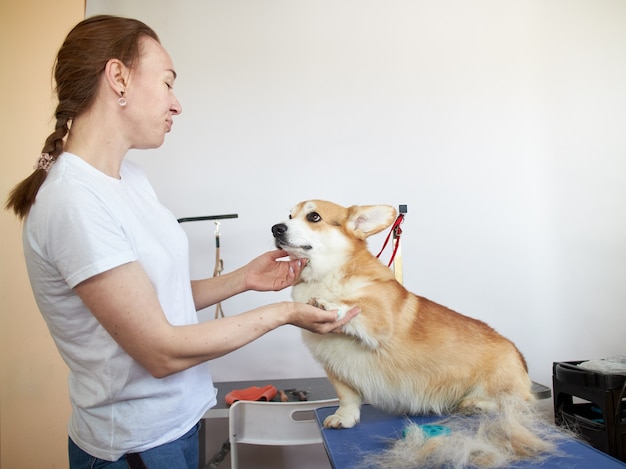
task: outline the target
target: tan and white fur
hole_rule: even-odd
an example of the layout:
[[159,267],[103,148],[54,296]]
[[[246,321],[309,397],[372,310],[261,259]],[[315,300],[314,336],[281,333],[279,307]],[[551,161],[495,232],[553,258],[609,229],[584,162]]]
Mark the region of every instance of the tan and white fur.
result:
[[[413,467],[444,465],[459,467],[468,464],[487,467],[504,464],[522,458],[538,456],[551,448],[548,439],[537,434],[536,418],[531,410],[534,398],[525,360],[514,344],[485,323],[460,314],[409,291],[395,279],[394,273],[367,250],[366,239],[390,226],[396,217],[396,209],[387,205],[353,206],[346,208],[327,201],[312,200],[298,203],[291,211],[289,219],[272,227],[276,245],[296,258],[307,258],[307,264],[293,288],[292,296],[295,301],[311,303],[327,310],[338,309],[340,315],[356,305],[362,312],[344,326],[342,334],[319,335],[304,331],[303,338],[311,353],[323,366],[338,395],[340,403],[337,411],[324,421],[326,428],[351,428],[359,422],[361,403],[367,403],[394,414],[478,414],[484,416],[471,444],[463,423],[446,438],[445,444],[438,444],[442,437],[416,443],[407,438],[386,455],[379,455],[380,465],[405,467],[409,460]],[[463,440],[455,443],[450,439],[455,436]]]

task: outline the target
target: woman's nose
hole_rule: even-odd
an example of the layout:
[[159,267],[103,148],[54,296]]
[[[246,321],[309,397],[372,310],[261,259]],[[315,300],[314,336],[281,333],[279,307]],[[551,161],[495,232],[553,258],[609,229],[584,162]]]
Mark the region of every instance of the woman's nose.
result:
[[180,103],[177,98],[174,97],[174,101],[171,107],[171,111],[173,115],[177,115],[181,113],[182,111],[182,107]]

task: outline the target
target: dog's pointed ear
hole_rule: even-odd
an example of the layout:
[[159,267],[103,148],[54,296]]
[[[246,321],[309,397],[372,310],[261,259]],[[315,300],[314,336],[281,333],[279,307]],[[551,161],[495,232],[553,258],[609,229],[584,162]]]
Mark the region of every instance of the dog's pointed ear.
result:
[[381,231],[390,226],[395,219],[396,215],[396,209],[388,205],[370,205],[366,206],[353,206],[348,209],[349,213],[348,219],[346,225],[348,229],[352,231],[357,238],[364,239]]

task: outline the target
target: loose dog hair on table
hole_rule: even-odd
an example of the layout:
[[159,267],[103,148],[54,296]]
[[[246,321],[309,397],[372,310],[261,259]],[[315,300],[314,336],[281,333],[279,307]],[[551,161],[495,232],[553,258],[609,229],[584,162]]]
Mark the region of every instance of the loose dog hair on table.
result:
[[554,449],[553,440],[559,436],[535,413],[531,382],[524,357],[512,342],[481,321],[465,316],[409,291],[394,278],[394,273],[368,250],[366,239],[390,226],[396,216],[396,209],[388,204],[344,207],[328,201],[310,200],[298,204],[291,210],[289,219],[271,227],[275,244],[295,258],[307,258],[307,264],[291,290],[294,301],[310,303],[327,310],[337,309],[340,316],[356,305],[362,312],[344,326],[343,333],[322,335],[303,331],[304,341],[313,355],[323,366],[339,397],[340,405],[324,422],[325,428],[350,428],[359,423],[361,404],[365,402],[394,414],[450,414],[442,424],[447,430],[439,435],[427,435],[419,429],[407,429],[404,436],[388,451],[373,458],[382,467],[463,467],[469,465],[480,467],[502,466],[523,458],[540,458]]

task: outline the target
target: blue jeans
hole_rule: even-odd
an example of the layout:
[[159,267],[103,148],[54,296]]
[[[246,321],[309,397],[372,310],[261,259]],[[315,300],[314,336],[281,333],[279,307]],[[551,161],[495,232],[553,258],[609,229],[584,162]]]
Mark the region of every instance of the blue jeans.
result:
[[[188,432],[180,438],[172,442],[138,453],[147,469],[198,469],[199,463],[199,449],[198,432],[200,424],[198,423]],[[70,469],[130,469],[131,465],[127,455],[123,456],[118,460],[113,462],[95,458],[82,450],[68,437]]]

